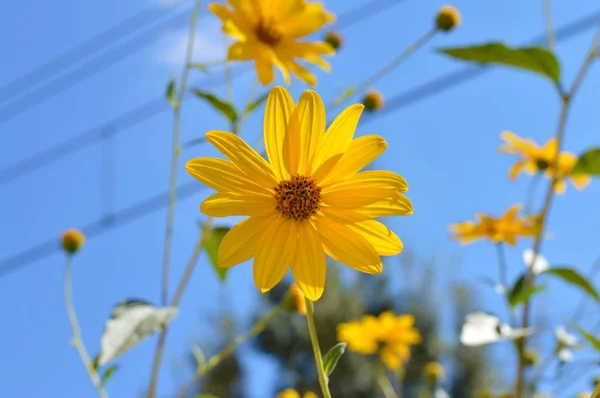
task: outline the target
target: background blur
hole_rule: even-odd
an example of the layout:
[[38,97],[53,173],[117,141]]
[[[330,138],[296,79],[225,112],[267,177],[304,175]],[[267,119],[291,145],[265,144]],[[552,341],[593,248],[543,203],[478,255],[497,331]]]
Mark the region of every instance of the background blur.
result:
[[[92,397],[96,394],[70,342],[71,332],[63,305],[63,256],[57,242],[63,229],[81,227],[89,238],[82,252],[75,257],[74,283],[75,302],[88,350],[97,353],[104,324],[114,304],[125,298],[142,298],[158,304],[171,149],[171,111],[163,95],[167,81],[181,70],[191,1],[147,0],[84,2],[69,0],[50,2],[26,0],[0,4],[0,180],[0,291],[3,317],[0,344],[0,397]],[[390,307],[419,314],[425,304],[436,325],[436,342],[425,357],[438,357],[451,368],[446,387],[463,369],[444,356],[457,341],[456,331],[462,320],[461,293],[472,294],[467,306],[496,313],[507,320],[501,300],[482,279],[498,279],[494,246],[482,242],[463,248],[448,239],[447,225],[472,218],[475,212],[503,213],[510,205],[524,200],[528,177],[509,183],[507,174],[513,158],[497,154],[500,132],[506,128],[543,144],[554,132],[560,102],[545,79],[511,69],[480,68],[455,62],[435,53],[434,49],[499,40],[515,45],[544,41],[542,1],[507,0],[502,2],[455,0],[464,23],[450,34],[436,36],[432,43],[376,85],[387,101],[383,111],[364,116],[356,134],[378,133],[390,144],[375,166],[396,171],[408,179],[415,215],[388,221],[388,225],[404,240],[406,252],[387,262],[383,277],[363,283],[356,273],[339,273],[341,286],[363,285],[365,311],[377,312]],[[160,386],[161,396],[169,397],[191,374],[189,347],[196,342],[208,353],[215,351],[229,335],[245,331],[270,302],[255,289],[249,263],[235,267],[221,285],[203,255],[169,335]],[[332,62],[332,74],[319,73],[318,90],[326,103],[388,62],[430,28],[442,0],[327,0],[325,5],[338,16],[337,28],[346,42]],[[543,254],[553,264],[570,264],[586,274],[599,255],[598,246],[600,184],[595,180],[582,194],[569,186],[567,194],[556,199],[549,225],[552,240],[544,244]],[[566,82],[570,83],[585,54],[600,17],[598,0],[553,1],[558,53]],[[236,357],[241,377],[237,396],[267,398],[298,381],[297,373],[287,371],[290,359],[277,359],[258,342],[244,345]],[[177,205],[171,282],[173,290],[198,236],[199,203],[210,192],[182,170],[180,200]],[[597,142],[599,127],[600,66],[592,68],[575,102],[567,128],[565,150],[577,153]],[[147,385],[155,342],[153,338],[117,360],[121,367],[107,386],[112,397],[140,397]],[[535,342],[548,350],[552,343],[553,327],[572,314],[581,294],[552,282],[549,290],[536,297],[534,315],[544,325]],[[227,129],[225,122],[208,107],[191,97],[183,108],[182,142],[201,136],[210,129]],[[225,45],[217,19],[203,10],[199,24],[196,53],[198,62],[223,58]],[[507,342],[488,348],[486,358],[499,385],[513,377],[516,360]],[[546,389],[566,398],[589,388],[590,368]],[[243,105],[254,76],[248,63],[233,67],[236,104]],[[190,85],[225,95],[223,72],[217,67],[211,75],[195,74]],[[241,132],[250,144],[262,137],[262,112],[254,113]],[[529,240],[507,251],[511,280],[524,268],[521,255]],[[196,146],[183,153],[181,166],[190,158],[217,153],[207,146]],[[581,325],[591,331],[599,320],[590,305]],[[271,347],[286,343],[269,332],[259,339]],[[290,89],[295,99],[306,88],[295,79]],[[274,333],[294,326],[291,320],[269,330]],[[234,220],[218,220],[219,225],[230,225]],[[387,289],[368,288],[382,282]]]

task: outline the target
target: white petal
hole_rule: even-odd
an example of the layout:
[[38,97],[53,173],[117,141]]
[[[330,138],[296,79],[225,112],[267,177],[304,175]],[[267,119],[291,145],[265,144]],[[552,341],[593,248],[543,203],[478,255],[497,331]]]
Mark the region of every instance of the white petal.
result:
[[574,346],[578,344],[578,339],[575,335],[568,333],[564,327],[563,326],[559,326],[555,328],[555,335],[559,343],[565,346],[570,347]]
[[492,343],[501,340],[502,338],[499,333],[500,321],[497,317],[481,312],[477,312],[466,315],[466,320],[462,328],[460,339],[461,343],[468,346],[477,346]]
[[573,360],[574,356],[573,351],[569,350],[571,349],[563,348],[558,352],[558,356],[561,362],[570,362]]
[[[534,274],[538,274],[545,271],[549,268],[549,264],[547,260],[542,256],[538,254],[533,265],[532,270]],[[525,264],[528,268],[532,266],[532,262],[534,257],[534,253],[532,249],[528,249],[523,252],[523,260]]]

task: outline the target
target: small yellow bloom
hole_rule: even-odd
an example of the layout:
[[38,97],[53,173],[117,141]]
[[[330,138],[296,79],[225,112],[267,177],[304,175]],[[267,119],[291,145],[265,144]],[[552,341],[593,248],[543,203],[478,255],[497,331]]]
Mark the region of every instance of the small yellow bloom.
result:
[[363,98],[362,103],[367,111],[376,111],[380,109],[384,106],[384,102],[383,95],[379,91],[373,90],[369,90]]
[[295,312],[297,312],[303,315],[306,315],[306,304],[305,297],[301,290],[298,287],[296,283],[290,285],[288,292],[291,306]]
[[449,31],[460,25],[461,21],[461,16],[459,12],[455,7],[446,5],[440,8],[435,22],[437,29],[444,31]]
[[285,390],[280,392],[277,396],[277,398],[318,398],[318,395],[315,393],[310,391],[305,393],[301,396],[295,389],[289,388]]
[[343,44],[343,39],[340,33],[338,32],[330,31],[328,32],[327,32],[324,38],[324,41],[330,45],[336,50],[338,50]]
[[433,361],[428,363],[424,366],[423,372],[426,378],[431,381],[436,382],[444,378],[445,372],[443,365],[438,362]]
[[61,242],[63,248],[67,253],[72,254],[78,251],[83,245],[85,241],[85,237],[83,233],[76,229],[70,229],[63,233]]
[[369,315],[364,316],[361,321],[353,321],[339,324],[337,328],[338,340],[348,342],[348,350],[364,354],[379,354],[381,360],[391,370],[398,370],[410,357],[410,347],[421,342],[420,334],[414,326],[414,317],[410,315],[396,315],[389,310],[376,317]]
[[370,135],[352,139],[364,107],[359,104],[348,106],[327,129],[323,102],[317,93],[309,90],[304,92],[296,105],[284,87],[274,87],[267,100],[264,121],[264,139],[269,163],[235,134],[222,131],[209,131],[205,137],[230,160],[203,158],[191,159],[185,166],[189,174],[219,192],[205,199],[200,209],[205,215],[215,217],[242,216],[248,217],[228,231],[218,250],[217,260],[220,267],[230,267],[254,258],[253,270],[256,287],[264,294],[281,281],[290,268],[297,285],[308,299],[315,301],[323,294],[326,274],[326,254],[333,259],[362,272],[376,274],[383,272],[381,256],[397,255],[404,246],[395,234],[375,218],[412,214],[412,204],[404,194],[408,189],[406,182],[400,175],[387,171],[360,171],[388,148],[383,137]]
[[461,244],[465,245],[486,237],[495,243],[504,242],[510,245],[515,245],[519,236],[534,236],[536,231],[535,217],[523,218],[519,217],[520,205],[513,205],[502,217],[498,218],[480,213],[476,214],[477,222],[470,221],[454,224],[449,226],[449,230],[454,233],[451,238],[459,240]]
[[334,55],[335,51],[327,42],[302,42],[298,40],[317,31],[326,24],[335,21],[335,16],[325,10],[322,4],[303,0],[228,0],[230,7],[216,3],[209,4],[209,10],[223,21],[222,31],[236,40],[228,49],[228,60],[243,61],[254,60],[258,78],[263,85],[269,85],[274,79],[273,67],[275,66],[282,72],[286,84],[290,84],[290,72],[313,87],[316,83],[316,77],[294,59],[299,58],[316,65],[327,71],[331,70],[329,64],[320,57],[324,55]]
[[555,175],[558,179],[554,186],[554,191],[558,194],[563,194],[566,189],[566,184],[564,180],[568,178],[579,191],[584,188],[591,182],[591,176],[584,174],[570,174],[577,161],[577,156],[568,152],[560,152],[556,168],[553,167],[557,149],[557,143],[556,138],[550,138],[543,147],[539,147],[532,139],[522,139],[512,132],[504,131],[500,137],[506,142],[499,148],[501,152],[518,155],[519,159],[511,168],[509,172],[509,178],[512,180],[516,179],[523,170],[531,174],[544,173],[548,179],[552,179]]

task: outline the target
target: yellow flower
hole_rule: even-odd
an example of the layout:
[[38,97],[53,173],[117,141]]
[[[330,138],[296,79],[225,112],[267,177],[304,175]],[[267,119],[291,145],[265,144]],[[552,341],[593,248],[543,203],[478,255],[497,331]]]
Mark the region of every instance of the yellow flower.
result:
[[335,55],[335,50],[326,42],[302,42],[297,40],[311,34],[335,20],[335,16],[325,10],[321,3],[310,3],[304,0],[227,0],[232,8],[216,3],[209,4],[209,10],[223,21],[222,31],[236,40],[228,49],[228,59],[236,61],[254,60],[258,78],[263,85],[269,85],[274,79],[273,65],[282,72],[286,84],[290,84],[290,72],[310,85],[316,85],[316,77],[294,59],[299,58],[317,65],[327,71],[331,70],[329,64],[321,58],[321,55]]
[[509,178],[512,180],[516,179],[523,170],[531,174],[536,174],[540,172],[544,172],[547,178],[552,179],[556,174],[557,180],[554,186],[554,191],[559,194],[565,193],[566,185],[564,179],[568,177],[575,187],[579,190],[584,188],[591,182],[591,176],[584,174],[570,174],[578,159],[576,155],[568,152],[559,152],[558,161],[556,168],[553,167],[557,149],[557,143],[556,138],[550,138],[543,147],[539,147],[535,142],[530,139],[522,139],[512,132],[504,131],[500,136],[506,143],[499,148],[501,152],[518,155],[519,159],[511,168],[509,172]]
[[301,290],[298,288],[297,284],[294,283],[289,286],[288,292],[291,301],[290,306],[292,310],[306,316],[306,304],[305,297]]
[[61,242],[63,248],[67,253],[72,254],[78,251],[83,245],[85,241],[85,235],[80,231],[76,229],[70,229],[63,233],[62,237]]
[[513,205],[502,217],[498,218],[480,213],[476,214],[477,222],[470,221],[454,224],[449,226],[449,230],[453,232],[452,239],[459,240],[462,245],[468,244],[483,238],[489,238],[493,243],[505,242],[510,245],[515,245],[518,236],[534,236],[536,229],[535,217],[523,218],[519,217],[520,205]]
[[277,396],[277,398],[318,398],[318,395],[315,393],[310,391],[305,393],[301,396],[295,389],[289,388],[285,390],[280,392]]
[[447,32],[460,25],[461,21],[461,16],[459,12],[455,7],[446,5],[440,8],[437,16],[435,22],[437,29]]
[[445,372],[443,365],[438,362],[433,361],[428,363],[424,366],[423,372],[426,378],[429,380],[436,382],[444,378]]
[[206,215],[215,217],[242,216],[248,217],[230,230],[224,238],[218,250],[218,266],[229,267],[254,258],[253,271],[255,284],[262,293],[267,292],[280,282],[290,267],[296,283],[308,299],[315,301],[323,294],[326,270],[325,253],[330,257],[359,271],[375,275],[382,272],[381,256],[397,255],[404,246],[395,234],[374,218],[412,214],[412,204],[404,194],[409,187],[401,176],[389,171],[359,171],[379,156],[388,147],[383,137],[371,135],[352,139],[364,106],[357,104],[349,106],[333,122],[325,132],[325,112],[322,100],[316,92],[308,90],[304,92],[296,105],[284,87],[273,87],[267,101],[264,120],[264,140],[269,163],[232,132],[209,131],[205,138],[218,148],[230,161],[204,157],[190,160],[185,169],[195,178],[219,192],[203,201],[200,209]]
[[348,342],[348,350],[364,354],[379,354],[381,360],[391,370],[398,370],[410,357],[410,346],[421,342],[420,334],[414,326],[414,317],[410,315],[396,315],[389,310],[376,317],[369,315],[364,316],[362,320],[342,323],[337,326],[338,341]]

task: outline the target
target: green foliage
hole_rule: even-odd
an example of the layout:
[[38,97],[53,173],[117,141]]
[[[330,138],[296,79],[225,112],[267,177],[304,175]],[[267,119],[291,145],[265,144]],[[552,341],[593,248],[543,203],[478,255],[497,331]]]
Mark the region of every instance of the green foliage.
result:
[[579,157],[577,162],[573,168],[570,174],[589,174],[595,176],[600,176],[600,147],[596,147],[586,151]]
[[165,95],[169,102],[169,103],[173,109],[177,109],[179,106],[179,104],[177,100],[175,92],[176,84],[176,79],[172,78],[169,82],[167,86]]
[[509,47],[502,43],[489,43],[487,44],[465,47],[440,49],[439,51],[454,58],[466,61],[470,61],[482,64],[495,64],[509,66],[526,70],[542,75],[548,78],[557,85],[560,83],[560,66],[558,61],[553,53],[546,49],[538,47],[516,48]]
[[546,289],[546,286],[542,285],[534,285],[527,287],[525,286],[526,274],[522,274],[517,280],[513,286],[508,293],[507,297],[511,310],[530,299],[534,295]]
[[190,91],[200,98],[204,100],[220,113],[231,123],[235,123],[238,119],[238,113],[234,106],[231,103],[219,98],[215,95],[208,92],[197,89],[194,89]]
[[341,342],[332,347],[325,355],[323,358],[324,367],[325,373],[329,376],[332,374],[340,359],[344,353],[347,345],[345,342]]
[[596,290],[593,286],[586,278],[581,275],[575,270],[571,268],[563,267],[552,267],[545,271],[544,274],[548,274],[556,276],[568,283],[579,288],[592,297],[596,300],[600,302],[600,297]]
[[228,227],[223,227],[217,227],[213,228],[209,231],[207,231],[207,235],[203,242],[203,247],[207,254],[210,260],[210,262],[218,277],[221,282],[225,281],[228,270],[227,268],[223,268],[218,266],[217,257],[219,247],[223,239],[227,233],[231,229]]
[[191,65],[194,68],[204,73],[208,73],[208,69],[206,65],[201,63],[195,63]]
[[267,100],[269,93],[270,92],[266,92],[255,100],[251,102],[247,105],[245,110],[244,112],[245,114],[249,114],[251,113],[259,107]]
[[105,385],[108,381],[115,373],[118,370],[119,366],[120,365],[115,364],[113,365],[112,365],[105,370],[101,378],[102,384]]
[[576,329],[582,336],[596,351],[600,352],[600,339],[599,339],[590,333],[581,328],[577,326],[574,326]]

